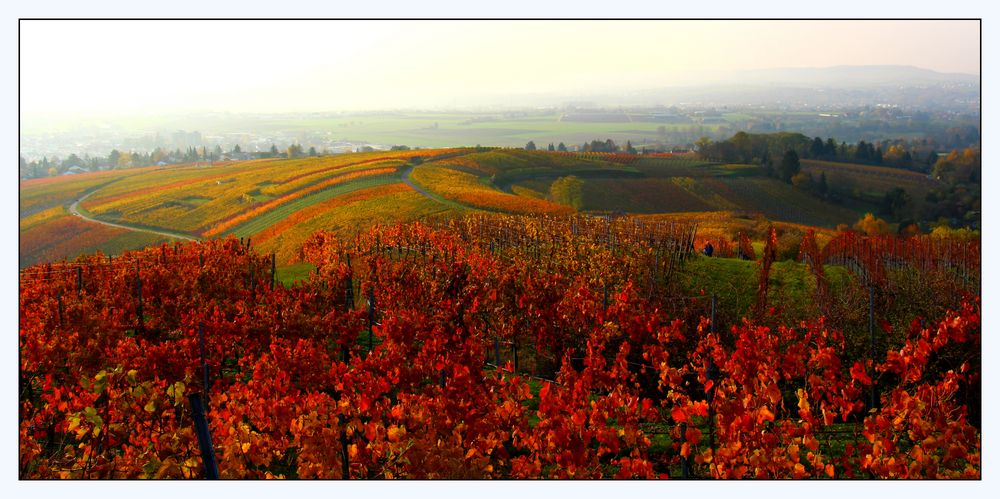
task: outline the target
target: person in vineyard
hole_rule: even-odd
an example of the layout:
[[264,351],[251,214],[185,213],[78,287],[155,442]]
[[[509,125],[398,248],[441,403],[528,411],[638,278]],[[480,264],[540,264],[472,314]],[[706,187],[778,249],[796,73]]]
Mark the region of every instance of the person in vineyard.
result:
[[706,256],[711,257],[714,251],[714,248],[711,242],[707,242],[703,250],[703,252]]

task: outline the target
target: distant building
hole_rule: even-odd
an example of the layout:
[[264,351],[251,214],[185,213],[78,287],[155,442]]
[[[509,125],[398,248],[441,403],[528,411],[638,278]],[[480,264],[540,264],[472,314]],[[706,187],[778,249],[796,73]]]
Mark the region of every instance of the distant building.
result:
[[69,167],[63,175],[73,175],[83,173],[87,173],[91,171],[86,168],[76,165],[74,165]]

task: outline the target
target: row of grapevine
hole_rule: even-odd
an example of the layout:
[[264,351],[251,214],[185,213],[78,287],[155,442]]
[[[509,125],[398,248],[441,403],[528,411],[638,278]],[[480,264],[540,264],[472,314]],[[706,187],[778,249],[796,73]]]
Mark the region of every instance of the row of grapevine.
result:
[[[308,280],[288,287],[273,284],[273,260],[235,239],[156,247],[110,259],[98,255],[59,265],[31,267],[22,273],[20,294],[20,476],[46,478],[157,478],[202,476],[203,463],[193,422],[192,400],[203,401],[221,478],[628,478],[979,477],[980,431],[968,418],[981,367],[979,302],[970,299],[930,324],[884,334],[897,336],[904,346],[876,360],[844,357],[844,335],[820,320],[766,327],[749,319],[724,330],[710,316],[681,320],[664,306],[669,297],[643,292],[651,269],[692,251],[694,227],[644,224],[628,219],[480,216],[458,220],[374,227],[347,240],[319,232],[303,248],[303,256],[318,267]],[[866,393],[877,382],[883,397],[867,408]],[[549,381],[533,381],[526,369]]]

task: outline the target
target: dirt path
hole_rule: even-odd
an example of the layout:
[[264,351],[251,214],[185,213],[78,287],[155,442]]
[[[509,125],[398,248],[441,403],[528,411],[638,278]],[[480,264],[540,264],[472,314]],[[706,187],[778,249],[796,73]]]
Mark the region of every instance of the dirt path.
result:
[[445,198],[439,195],[426,190],[415,183],[410,179],[410,175],[415,167],[414,165],[409,165],[406,170],[402,173],[401,178],[402,182],[420,194],[429,199],[436,202],[455,209],[473,209],[473,208]]
[[402,182],[417,192],[430,199],[435,201],[439,201],[439,199],[421,187],[417,185],[410,179],[410,175],[416,166],[412,165],[408,165],[406,170],[404,170],[401,176]]
[[180,239],[190,241],[197,241],[198,239],[192,237],[170,232],[163,231],[116,223],[108,222],[96,219],[85,215],[79,212],[79,204],[98,190],[94,190],[78,199],[69,206],[69,212],[73,215],[90,222],[132,231],[139,232],[144,232],[159,235],[176,239]]

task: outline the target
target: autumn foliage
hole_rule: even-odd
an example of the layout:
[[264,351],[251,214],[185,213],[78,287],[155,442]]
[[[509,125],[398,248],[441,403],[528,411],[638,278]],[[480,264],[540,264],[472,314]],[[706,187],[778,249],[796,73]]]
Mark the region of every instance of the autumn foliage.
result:
[[[846,358],[843,333],[827,326],[823,319],[773,326],[745,320],[722,327],[704,317],[691,323],[666,313],[668,297],[649,288],[690,257],[693,234],[688,228],[587,217],[474,216],[465,219],[375,227],[348,240],[321,231],[301,251],[317,272],[295,286],[272,285],[269,260],[235,239],[148,248],[109,260],[98,255],[67,263],[29,267],[20,276],[19,475],[23,478],[198,478],[204,473],[187,396],[198,392],[207,403],[207,419],[223,478],[859,478],[979,478],[980,434],[975,418],[980,368],[980,305],[977,299],[957,303],[946,316],[881,334],[896,335],[903,346],[872,359]],[[864,401],[877,386],[879,403],[869,408]],[[209,384],[203,379],[201,335]]]

